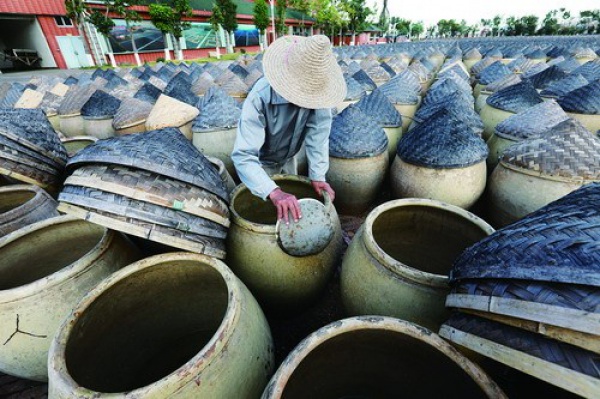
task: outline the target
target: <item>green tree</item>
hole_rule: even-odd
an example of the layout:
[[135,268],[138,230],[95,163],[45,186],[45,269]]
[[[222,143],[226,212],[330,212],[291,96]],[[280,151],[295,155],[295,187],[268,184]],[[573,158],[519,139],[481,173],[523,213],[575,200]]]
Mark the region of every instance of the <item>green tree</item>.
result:
[[275,11],[275,26],[276,32],[278,36],[282,36],[286,34],[286,26],[285,22],[287,10],[287,0],[278,0],[276,4]]
[[403,19],[399,18],[396,23],[395,27],[398,33],[398,35],[405,36],[409,36],[412,22],[411,21],[407,19]]
[[191,22],[183,20],[192,16],[192,8],[188,0],[169,0],[165,3],[154,3],[149,5],[149,15],[154,25],[166,36],[170,36],[172,39],[174,50],[177,60],[183,60],[183,53],[180,44],[180,40],[183,35],[183,31],[191,26]]
[[492,36],[499,36],[501,31],[500,32],[500,28],[502,21],[502,17],[499,15],[497,15],[492,18]]
[[262,51],[266,46],[266,31],[269,25],[268,5],[265,0],[255,0],[254,3],[253,16],[253,20],[254,24],[259,31],[260,37],[260,45]]
[[229,53],[235,52],[233,48],[235,43],[233,35],[238,26],[237,19],[237,5],[231,0],[215,0],[219,7],[223,16],[223,21],[222,26],[226,33],[226,46]]
[[585,10],[580,12],[580,16],[582,25],[583,25],[582,30],[585,33],[589,34],[600,33],[600,8],[595,10]]
[[424,31],[424,26],[422,22],[415,22],[417,23],[412,23],[410,26],[410,34],[411,38],[415,37],[419,38],[420,36]]
[[211,25],[212,28],[215,33],[215,43],[216,49],[217,59],[220,59],[220,45],[219,40],[220,36],[221,26],[223,23],[224,18],[219,6],[216,2],[213,7],[211,15],[208,21]]
[[293,9],[301,13],[301,18],[300,27],[305,31],[305,16],[309,14],[311,10],[311,0],[288,0],[288,7]]
[[348,29],[352,32],[352,42],[354,45],[356,33],[360,33],[366,29],[368,24],[367,19],[374,14],[374,10],[366,6],[366,0],[340,0],[339,5],[340,10],[346,13]]
[[343,18],[337,3],[336,3],[331,0],[312,0],[311,5],[311,14],[316,21],[315,26],[320,29],[326,34],[329,34],[333,44],[333,36],[335,32],[346,27],[346,23]]

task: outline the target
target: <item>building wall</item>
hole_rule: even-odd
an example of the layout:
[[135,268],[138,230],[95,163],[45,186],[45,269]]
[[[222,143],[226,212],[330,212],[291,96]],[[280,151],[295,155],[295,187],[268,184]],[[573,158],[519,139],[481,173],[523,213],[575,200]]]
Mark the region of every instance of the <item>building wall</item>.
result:
[[66,36],[70,35],[75,36],[79,36],[79,33],[76,27],[66,27],[58,26],[52,16],[38,16],[38,20],[42,30],[43,31],[58,68],[64,69],[67,67],[64,59],[61,53],[60,48],[56,39],[56,36]]
[[[199,49],[183,50],[185,60],[191,60],[199,58],[205,58],[209,56],[209,52],[214,52],[216,49],[208,48],[203,49]],[[159,58],[164,58],[165,54],[164,51],[159,51],[157,52],[151,52],[139,53],[140,59],[144,62],[151,62],[155,61]],[[126,54],[116,54],[114,55],[116,62],[120,65],[124,64],[135,65],[135,60],[133,52]],[[236,48],[236,50],[242,49],[242,48],[248,52],[256,52],[260,51],[259,46],[249,46],[247,47]],[[174,60],[175,56],[173,50],[169,51],[171,59]],[[221,54],[225,54],[225,50],[221,48]]]

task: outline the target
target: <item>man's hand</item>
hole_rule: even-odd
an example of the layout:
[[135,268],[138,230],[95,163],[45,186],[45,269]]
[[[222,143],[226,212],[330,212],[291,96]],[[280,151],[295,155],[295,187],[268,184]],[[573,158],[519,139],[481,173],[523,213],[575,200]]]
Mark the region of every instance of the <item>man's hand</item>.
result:
[[269,194],[270,199],[277,209],[277,216],[278,220],[283,219],[287,225],[289,223],[288,212],[292,211],[291,212],[295,222],[297,222],[302,217],[299,203],[296,197],[283,191],[278,187]]
[[324,191],[328,193],[330,197],[332,202],[334,201],[335,197],[335,192],[327,182],[323,181],[311,181],[312,186],[317,193],[322,196],[322,191]]

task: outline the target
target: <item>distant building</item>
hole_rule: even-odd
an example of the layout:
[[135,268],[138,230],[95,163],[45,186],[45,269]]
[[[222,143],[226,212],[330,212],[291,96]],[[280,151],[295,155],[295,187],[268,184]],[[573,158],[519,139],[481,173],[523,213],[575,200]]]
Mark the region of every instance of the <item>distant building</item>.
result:
[[[123,20],[113,16],[116,25],[107,39],[99,34],[92,25],[86,23],[84,32],[92,54],[86,54],[84,45],[76,26],[66,15],[64,0],[0,0],[0,52],[12,49],[28,49],[35,50],[41,58],[40,66],[46,68],[75,68],[109,63],[112,56],[118,64],[135,64],[131,36],[133,36],[141,61],[153,61],[159,58],[174,58],[172,42],[161,34],[150,22],[147,5],[135,7],[142,18],[141,22],[132,25],[132,29],[128,31]],[[215,48],[215,34],[208,21],[215,0],[190,0],[193,10],[192,27],[185,31],[181,41],[181,46],[186,59],[204,57]],[[253,2],[249,0],[234,0],[238,6],[238,30],[234,33],[236,48],[258,51],[258,33],[253,24]],[[286,22],[289,28],[289,33],[308,34],[313,24],[312,20],[293,10],[288,10]],[[86,1],[90,7],[103,8],[103,1],[91,0]],[[7,68],[15,66],[8,62],[0,54],[0,68]],[[154,0],[147,0],[148,5]]]

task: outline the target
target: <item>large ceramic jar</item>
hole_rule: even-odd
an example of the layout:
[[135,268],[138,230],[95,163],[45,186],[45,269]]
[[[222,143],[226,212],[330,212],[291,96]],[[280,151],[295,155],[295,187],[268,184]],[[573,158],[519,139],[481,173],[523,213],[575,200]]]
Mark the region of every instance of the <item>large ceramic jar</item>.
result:
[[84,122],[81,113],[81,109],[94,92],[96,90],[90,85],[85,85],[81,86],[73,86],[65,96],[58,109],[60,132],[69,137],[79,136],[84,135]]
[[509,147],[505,152],[490,178],[488,202],[490,219],[496,226],[505,226],[588,183],[600,180],[600,141],[578,123],[570,119],[562,122],[540,136],[525,140]]
[[488,97],[497,91],[509,86],[516,84],[522,81],[521,76],[516,74],[509,74],[481,88],[479,95],[475,97],[475,102],[474,107],[476,112],[480,113],[483,108],[486,104]]
[[433,398],[437,397],[506,398],[502,391],[481,368],[469,360],[435,333],[405,321],[387,317],[366,316],[349,318],[335,322],[320,329],[309,336],[290,353],[271,380],[263,394],[262,399],[347,398],[372,397],[380,398],[411,397]]
[[42,189],[33,185],[12,185],[0,188],[0,237],[33,223],[60,215],[56,209],[58,204],[53,198]]
[[436,331],[449,314],[444,305],[446,296],[449,292],[448,277],[453,262],[465,249],[493,232],[493,228],[480,218],[460,208],[437,201],[422,199],[405,199],[387,202],[374,209],[369,215],[355,236],[343,258],[341,277],[342,298],[346,311],[352,315],[381,315],[399,317]]
[[0,340],[4,343],[0,348],[0,371],[18,377],[41,381],[47,380],[47,360],[50,343],[62,322],[77,304],[95,285],[115,271],[139,258],[138,250],[122,235],[85,221],[65,216],[45,220],[20,229],[0,239],[0,252],[2,260],[0,267]]
[[316,254],[305,256],[290,256],[279,246],[276,227],[277,217],[276,209],[271,203],[255,196],[243,185],[238,186],[231,195],[230,209],[232,222],[227,238],[227,263],[238,277],[247,285],[263,307],[282,312],[299,309],[307,306],[319,298],[331,277],[342,250],[342,240],[341,227],[335,207],[328,197],[322,198],[317,195],[306,177],[282,175],[273,177],[274,181],[282,190],[299,198],[312,198],[323,202],[335,229],[333,238],[324,250]]
[[478,136],[466,122],[447,110],[442,110],[427,121],[405,134],[400,141],[397,150],[397,155],[392,165],[391,172],[392,193],[395,198],[426,198],[440,200],[466,209],[473,205],[482,194],[486,184],[486,160],[488,151],[484,141]]
[[336,193],[336,208],[343,214],[360,214],[368,210],[380,194],[381,189],[388,167],[388,140],[382,128],[371,118],[356,107],[351,106],[334,118],[329,139],[329,169],[327,173],[327,179]]
[[97,285],[77,306],[62,325],[52,344],[49,355],[49,398],[213,398],[218,399],[258,397],[266,385],[273,366],[273,354],[271,334],[265,316],[249,291],[224,263],[208,256],[186,253],[169,253],[144,259],[121,270]]

